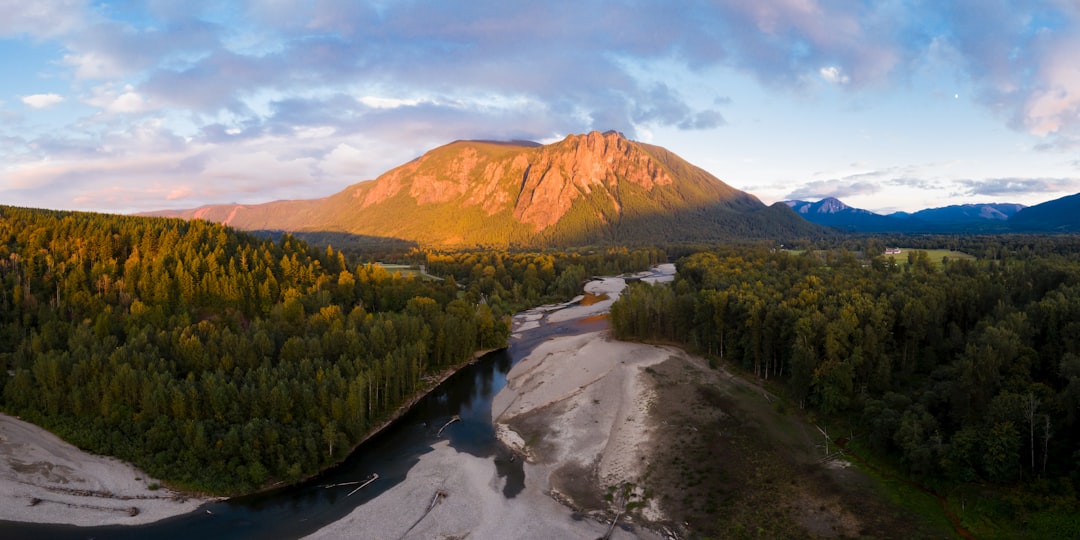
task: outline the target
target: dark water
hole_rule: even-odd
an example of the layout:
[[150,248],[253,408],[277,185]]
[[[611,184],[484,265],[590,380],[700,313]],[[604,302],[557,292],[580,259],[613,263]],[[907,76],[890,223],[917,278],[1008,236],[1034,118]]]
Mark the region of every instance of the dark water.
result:
[[[438,441],[445,439],[458,451],[493,460],[499,476],[505,477],[504,496],[513,497],[523,489],[525,480],[521,459],[511,459],[511,453],[495,439],[491,416],[491,399],[506,383],[506,375],[514,363],[527,355],[539,343],[555,335],[573,335],[602,328],[606,321],[590,321],[534,329],[512,340],[509,348],[491,353],[461,370],[420,401],[395,423],[362,445],[344,462],[316,478],[302,484],[273,491],[204,505],[192,513],[146,525],[130,526],[84,527],[17,523],[0,521],[0,539],[151,539],[155,540],[299,538],[347,515],[356,507],[386,491],[403,480],[412,466]],[[380,478],[348,497],[355,486],[323,487],[330,484],[361,481],[369,477],[376,472]],[[439,438],[437,432],[455,414],[462,420],[447,425]],[[0,501],[0,504],[23,504],[15,501]]]

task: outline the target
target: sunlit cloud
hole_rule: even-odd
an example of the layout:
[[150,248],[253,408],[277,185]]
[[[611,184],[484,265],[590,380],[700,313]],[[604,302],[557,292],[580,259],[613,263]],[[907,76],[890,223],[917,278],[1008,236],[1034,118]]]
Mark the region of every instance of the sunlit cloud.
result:
[[[797,102],[813,108],[830,99],[865,108],[906,93],[924,76],[949,77],[948,87],[930,89],[952,104],[973,107],[1032,141],[1027,147],[1058,155],[1080,148],[1080,70],[1072,52],[1080,49],[1080,11],[1067,2],[963,0],[927,3],[778,0],[622,4],[601,1],[520,3],[489,0],[452,4],[430,0],[411,2],[245,2],[226,9],[208,2],[107,4],[75,0],[0,1],[0,37],[54,51],[47,65],[26,67],[11,77],[37,82],[46,77],[49,86],[11,89],[7,108],[0,103],[0,135],[18,135],[20,141],[0,149],[0,189],[34,189],[34,183],[61,188],[34,194],[54,206],[92,200],[135,206],[157,199],[178,204],[257,199],[324,195],[413,158],[429,148],[457,139],[519,139],[548,141],[569,133],[610,129],[665,145],[661,132],[703,138],[751,128],[757,105],[736,87],[753,83],[766,102]],[[800,198],[860,196],[901,189],[941,191],[955,177],[979,178],[979,173],[938,174],[899,167],[849,174],[835,172],[863,155],[844,155],[811,170],[827,171],[812,182],[770,188]],[[961,188],[969,197],[998,189],[1053,193],[1049,181],[1070,171],[1032,171],[1044,182],[985,180]],[[800,148],[754,149],[758,164]],[[161,190],[145,190],[150,176],[163,183]],[[795,176],[769,178],[771,187]]]

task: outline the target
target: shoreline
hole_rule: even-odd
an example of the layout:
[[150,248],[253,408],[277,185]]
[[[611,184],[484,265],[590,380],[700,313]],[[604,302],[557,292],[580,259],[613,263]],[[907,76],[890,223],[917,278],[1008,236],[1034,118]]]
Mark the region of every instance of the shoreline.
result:
[[[0,430],[0,450],[17,457],[0,461],[0,500],[26,500],[26,507],[7,503],[0,510],[0,521],[87,526],[144,524],[193,512],[203,504],[226,499],[190,494],[168,489],[132,465],[116,459],[89,454],[65,442],[41,427],[7,417],[22,424],[20,430]],[[594,305],[580,305],[580,299],[557,305],[540,307],[515,315],[511,336],[528,329],[521,323],[528,321],[540,325],[565,323],[572,319],[602,316],[625,285],[623,278],[604,278],[586,283],[586,292],[608,296]],[[352,446],[342,458],[295,483],[277,483],[245,495],[275,491],[310,480],[338,466],[362,445],[386,429],[451,377],[486,354],[498,349],[475,351],[472,357],[430,376],[430,383],[405,402]],[[551,533],[562,536],[569,531],[584,532],[595,537],[596,522],[586,520],[593,525],[583,525],[582,518],[552,497],[545,480],[541,485],[531,482],[525,493],[531,493],[535,504],[551,504],[549,517],[569,523]],[[471,459],[491,464],[491,459],[476,458],[444,445],[438,445],[430,460],[457,472],[456,467],[488,468],[463,463]],[[324,536],[365,507],[377,507],[368,502],[344,518],[315,532]],[[104,479],[92,475],[88,472],[99,460],[112,466],[99,473]],[[533,464],[524,463],[530,477],[545,476]],[[485,482],[486,490],[495,487],[504,479],[497,475]],[[35,457],[16,453],[32,447],[44,455]],[[31,471],[43,478],[19,478],[20,471]],[[567,307],[576,317],[566,317],[570,313],[555,314]],[[530,535],[534,530],[514,528]],[[633,538],[621,536],[617,530],[613,538]],[[77,481],[86,484],[71,488]],[[504,497],[496,491],[498,501]],[[487,496],[484,490],[476,496]],[[50,477],[57,470],[61,474]]]
[[[599,500],[605,486],[638,479],[643,472],[643,458],[648,453],[650,429],[647,412],[650,390],[639,375],[641,370],[674,354],[667,348],[620,342],[610,339],[607,329],[547,340],[515,365],[507,376],[508,385],[493,398],[491,415],[500,447],[493,456],[480,457],[451,447],[448,441],[438,441],[419,459],[402,482],[305,538],[316,540],[348,537],[373,540],[385,538],[419,539],[436,538],[599,538],[609,534],[616,540],[659,540],[666,537],[635,522],[631,528],[618,527],[608,532],[611,514],[590,504],[579,504],[581,491],[593,492]],[[545,442],[535,448],[499,418],[508,407],[518,413],[510,422],[539,410],[545,427],[557,426],[564,433],[543,435]],[[526,479],[522,491],[508,495],[509,478],[499,470],[519,459]],[[602,395],[604,412],[600,427],[594,427],[594,400]],[[553,452],[546,447],[548,441],[561,446]],[[646,353],[635,360],[623,360],[624,356]],[[657,522],[663,518],[646,509]],[[586,464],[579,463],[578,456],[585,456]],[[584,381],[586,390],[576,389]],[[543,381],[535,375],[544,371]],[[510,388],[516,383],[522,392]],[[524,389],[522,381],[532,382]]]
[[[613,528],[609,522],[613,512],[603,500],[605,486],[641,478],[653,428],[648,411],[653,390],[641,375],[644,369],[677,353],[671,348],[614,341],[607,329],[566,336],[554,335],[539,342],[507,373],[507,385],[491,399],[491,420],[500,448],[494,456],[478,457],[458,450],[441,440],[415,464],[404,481],[305,538],[315,539],[358,538],[383,539],[471,538],[480,539],[523,538],[610,538],[618,540],[659,540],[670,536],[641,526],[641,521]],[[545,305],[515,314],[511,337],[519,341],[528,330],[602,317],[625,286],[624,277],[592,280],[584,288],[599,301],[584,305],[582,296],[561,304]],[[508,493],[509,479],[499,469],[519,460],[526,479],[520,492]],[[652,504],[646,509],[648,526],[664,518]],[[582,494],[600,502],[581,505]],[[668,265],[666,274],[673,278],[674,266]],[[529,432],[523,435],[507,424]]]
[[192,512],[205,503],[219,499],[183,493],[169,489],[133,465],[115,458],[90,454],[68,443],[41,427],[0,412],[0,499],[6,502],[0,506],[0,520],[17,522],[85,526],[120,525],[140,525]]
[[97,455],[81,450],[40,426],[0,412],[0,500],[8,502],[24,500],[26,505],[10,504],[0,505],[0,521],[92,527],[110,525],[143,525],[193,512],[203,504],[283,489],[311,480],[340,465],[363,444],[385,430],[448,379],[483,356],[500,349],[475,350],[472,357],[430,376],[430,384],[403,403],[386,419],[370,430],[340,459],[293,483],[275,483],[251,492],[225,498],[170,488],[165,482],[153,478],[132,464],[113,457]]
[[437,389],[447,380],[466,367],[474,364],[486,354],[505,349],[505,347],[474,351],[472,358],[449,367],[432,376],[432,383],[412,396],[392,413],[390,417],[380,423],[361,438],[358,442],[351,446],[349,450],[342,458],[312,474],[290,484],[277,484],[249,493],[235,496],[243,496],[262,493],[297,485],[311,480],[340,465],[362,445],[382,432],[407,413],[418,403]]

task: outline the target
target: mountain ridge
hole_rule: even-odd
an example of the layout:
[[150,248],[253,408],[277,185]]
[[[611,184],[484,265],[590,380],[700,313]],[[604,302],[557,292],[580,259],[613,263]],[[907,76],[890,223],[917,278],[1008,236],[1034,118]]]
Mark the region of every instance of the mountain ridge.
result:
[[189,210],[153,212],[149,215],[205,219],[248,230],[266,229],[293,232],[333,232],[400,239],[428,245],[577,245],[595,243],[646,243],[820,235],[824,231],[801,220],[786,208],[768,207],[755,196],[732,187],[662,147],[630,140],[619,133],[594,131],[545,145],[526,142],[456,141],[440,146],[371,180],[354,184],[326,198],[247,205],[209,205]]
[[1015,203],[1002,203],[962,204],[921,210],[914,212],[900,212],[884,215],[848,206],[837,199],[830,197],[817,202],[790,200],[784,202],[806,220],[820,225],[845,229],[852,232],[953,233],[1005,233],[1080,232],[1080,197],[1079,193],[1028,207]]

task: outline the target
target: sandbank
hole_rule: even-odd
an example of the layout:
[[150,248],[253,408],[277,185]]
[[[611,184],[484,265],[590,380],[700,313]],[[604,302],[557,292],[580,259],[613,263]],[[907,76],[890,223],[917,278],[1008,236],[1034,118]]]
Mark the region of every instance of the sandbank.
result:
[[[481,458],[457,451],[445,442],[439,442],[413,466],[405,480],[374,499],[358,507],[347,516],[305,538],[314,540],[346,538],[380,540],[391,538],[408,539],[467,538],[471,540],[522,538],[594,539],[602,536],[607,530],[606,524],[572,513],[544,493],[545,487],[532,479],[538,477],[535,466],[526,463],[526,488],[514,498],[506,498],[501,491],[506,479],[499,477],[492,458]],[[612,539],[633,539],[632,533],[617,529]]]
[[[547,476],[547,483],[574,507],[595,511],[615,513],[622,509],[617,501],[609,507],[602,499],[611,489],[626,485],[641,487],[646,464],[650,461],[651,439],[654,423],[649,414],[652,388],[641,376],[644,369],[683,352],[673,348],[615,341],[604,331],[549,340],[538,346],[534,352],[513,367],[507,377],[508,385],[494,397],[492,408],[500,440],[538,465],[537,472]],[[649,522],[663,521],[664,517],[654,504],[647,504],[640,512]]]
[[86,526],[143,524],[190,512],[209,500],[180,494],[159,486],[159,482],[133,466],[118,459],[88,454],[38,426],[0,413],[0,502],[0,520],[39,523],[58,523]]

